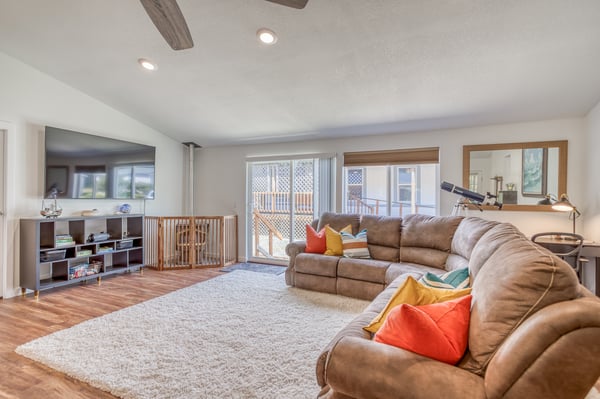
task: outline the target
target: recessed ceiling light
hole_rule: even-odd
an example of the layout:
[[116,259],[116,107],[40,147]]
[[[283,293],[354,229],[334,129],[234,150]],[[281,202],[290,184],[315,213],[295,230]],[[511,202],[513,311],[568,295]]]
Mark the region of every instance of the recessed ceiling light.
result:
[[140,58],[139,60],[138,58],[138,63],[145,69],[151,71],[153,71],[157,69],[157,65],[152,62],[144,58]]
[[257,31],[257,36],[259,40],[263,43],[268,45],[272,45],[276,43],[277,42],[277,38],[276,33],[271,30],[266,28],[262,28]]

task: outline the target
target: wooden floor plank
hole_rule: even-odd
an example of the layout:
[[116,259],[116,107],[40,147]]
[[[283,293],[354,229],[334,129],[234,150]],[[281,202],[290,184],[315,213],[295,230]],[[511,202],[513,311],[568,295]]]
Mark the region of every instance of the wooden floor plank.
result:
[[46,399],[61,398],[114,398],[114,396],[14,353],[17,346],[37,338],[82,322],[168,293],[223,274],[219,269],[207,269],[179,270],[158,272],[147,268],[142,274],[137,272],[104,278],[99,286],[94,282],[41,292],[39,301],[35,300],[32,295],[0,300],[0,399],[42,398]]

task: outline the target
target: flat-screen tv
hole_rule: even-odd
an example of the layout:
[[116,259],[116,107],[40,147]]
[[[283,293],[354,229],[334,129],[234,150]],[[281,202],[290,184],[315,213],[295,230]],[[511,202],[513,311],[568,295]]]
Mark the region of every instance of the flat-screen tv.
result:
[[52,127],[45,126],[45,197],[81,199],[155,199],[155,147]]

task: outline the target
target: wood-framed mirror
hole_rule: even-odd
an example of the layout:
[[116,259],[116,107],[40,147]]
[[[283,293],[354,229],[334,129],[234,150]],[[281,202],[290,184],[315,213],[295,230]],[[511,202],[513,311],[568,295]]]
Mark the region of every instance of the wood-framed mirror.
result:
[[475,192],[483,194],[489,193],[498,197],[498,201],[503,204],[502,210],[515,211],[552,211],[551,205],[538,205],[539,201],[544,199],[547,193],[559,198],[561,194],[567,193],[567,166],[568,144],[567,140],[549,141],[495,144],[471,145],[463,146],[463,187]]

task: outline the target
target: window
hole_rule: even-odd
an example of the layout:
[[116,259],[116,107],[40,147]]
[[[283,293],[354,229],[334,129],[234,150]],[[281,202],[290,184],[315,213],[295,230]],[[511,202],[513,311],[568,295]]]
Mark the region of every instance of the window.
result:
[[154,185],[154,167],[151,165],[135,165],[119,166],[114,168],[116,198],[132,198],[137,199],[150,198],[148,199],[154,198],[154,194],[151,189]]
[[106,172],[104,164],[96,166],[92,165],[86,165],[84,166],[75,166],[74,181],[75,198],[93,199],[100,198],[106,198]]
[[344,192],[343,211],[348,213],[371,214],[387,216],[404,216],[411,213],[417,213],[433,215],[437,214],[437,203],[439,179],[438,148],[426,148],[410,150],[376,151],[344,154]]

